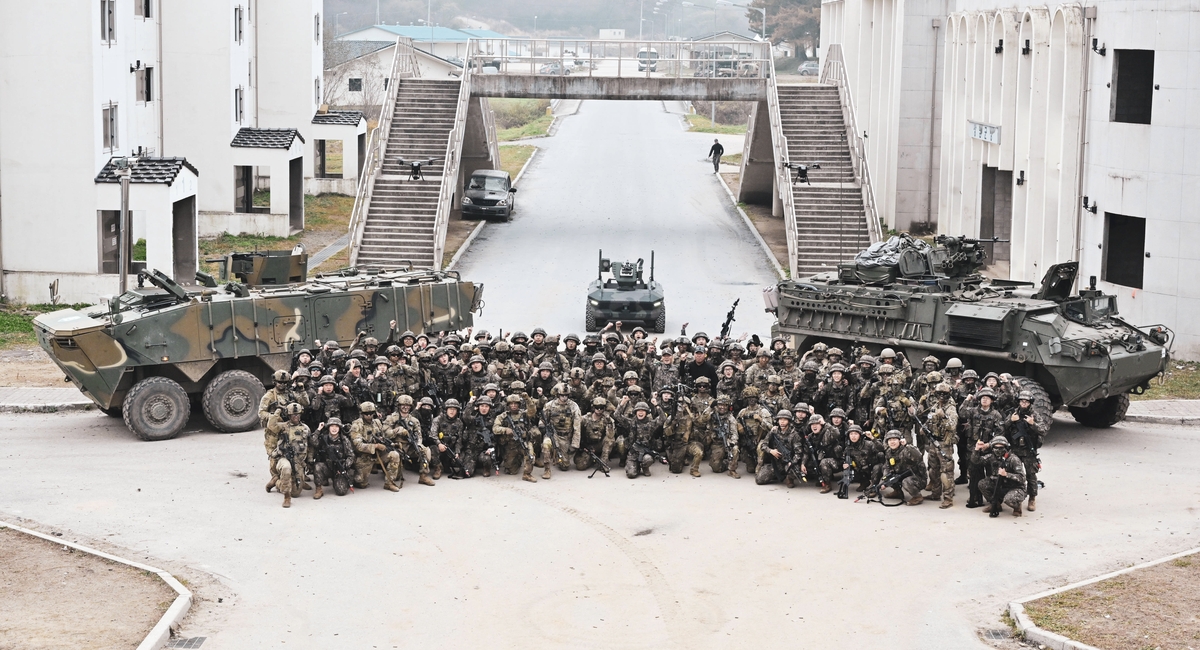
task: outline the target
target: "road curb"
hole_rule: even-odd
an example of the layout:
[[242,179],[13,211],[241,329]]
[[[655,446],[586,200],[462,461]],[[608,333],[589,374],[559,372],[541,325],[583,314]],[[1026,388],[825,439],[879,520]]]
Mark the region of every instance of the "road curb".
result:
[[1043,645],[1052,650],[1099,650],[1095,647],[1074,640],[1059,634],[1039,628],[1026,613],[1024,605],[1030,602],[1113,578],[1128,573],[1160,564],[1190,555],[1200,553],[1199,547],[1162,558],[1047,591],[1008,603],[1008,613],[1025,639]]
[[1127,413],[1123,421],[1146,424],[1178,425],[1187,426],[1195,426],[1200,425],[1200,416],[1167,416],[1147,415],[1129,414]]
[[[478,224],[464,241],[450,261],[445,270],[448,271],[454,270],[464,254],[488,222],[487,219],[481,219]],[[534,159],[541,150],[535,145],[529,145],[535,147],[535,149],[519,171],[512,183],[515,186],[525,173]]]
[[96,405],[89,401],[85,402],[47,403],[37,404],[24,404],[16,403],[0,404],[0,413],[52,413],[62,411],[79,411],[92,410],[96,409]]
[[136,650],[156,650],[164,646],[171,636],[172,629],[177,629],[189,610],[193,599],[192,593],[181,583],[169,573],[156,568],[109,554],[102,551],[47,535],[2,521],[0,527],[6,528],[90,554],[101,558],[155,574],[176,592],[177,596],[167,610],[138,646]]
[[759,232],[743,209],[737,204],[737,200],[725,180],[719,172],[716,175],[721,185],[734,208],[741,217],[747,228],[751,232],[765,254],[772,264],[779,279],[783,280],[788,278],[778,260]]

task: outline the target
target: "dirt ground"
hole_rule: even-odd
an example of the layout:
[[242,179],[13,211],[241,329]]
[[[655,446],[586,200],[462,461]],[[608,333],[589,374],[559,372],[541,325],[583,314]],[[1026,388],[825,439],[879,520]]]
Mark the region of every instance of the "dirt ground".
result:
[[1172,650],[1190,650],[1200,647],[1200,554],[1178,559],[1026,604],[1027,613],[1038,626],[1104,650],[1145,649]]
[[[786,233],[783,218],[771,216],[771,206],[753,205],[746,204],[741,206],[773,253],[780,265],[788,273],[788,255]],[[722,177],[736,197],[740,184],[739,173],[722,172]]]
[[121,648],[135,648],[175,599],[176,593],[156,576],[12,530],[0,528],[0,649]]
[[49,358],[41,348],[23,346],[0,351],[0,386],[9,387],[52,387],[59,388],[69,386],[64,381],[64,374]]

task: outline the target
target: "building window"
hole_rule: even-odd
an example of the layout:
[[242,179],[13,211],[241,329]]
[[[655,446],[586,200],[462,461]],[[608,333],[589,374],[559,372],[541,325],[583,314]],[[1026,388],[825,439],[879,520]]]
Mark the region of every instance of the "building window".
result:
[[320,25],[320,21],[321,17],[320,14],[314,14],[314,40],[319,42],[321,38]]
[[316,78],[314,80],[314,104],[321,104],[320,87],[320,80]]
[[119,147],[118,132],[118,107],[115,105],[110,105],[102,108],[102,147],[107,151],[114,151]]
[[1127,216],[1106,212],[1103,248],[1102,277],[1104,281],[1132,288],[1143,289],[1143,279],[1145,252],[1145,236],[1146,220],[1142,218]]
[[1110,121],[1141,124],[1150,124],[1151,120],[1154,85],[1154,50],[1142,50],[1115,49],[1114,54],[1111,93]]
[[350,78],[348,81],[348,90],[351,92],[362,92],[362,78]]
[[115,28],[116,0],[100,0],[100,37],[102,42],[111,43],[116,40],[115,33]]
[[384,91],[386,91],[388,87],[388,85],[389,79],[385,77],[382,81],[382,87]]
[[135,71],[137,101],[142,102],[148,102],[153,101],[154,97],[153,85],[154,83],[153,67],[148,66]]
[[234,90],[234,117],[236,122],[240,124],[244,122],[244,88],[240,86]]
[[119,270],[119,238],[120,210],[98,210],[100,237],[99,264],[99,272],[106,274],[117,274]]
[[238,43],[243,43],[244,9],[241,5],[234,8],[234,19],[233,32],[234,40]]
[[134,0],[134,4],[135,16],[145,18],[152,18],[152,12],[153,0]]

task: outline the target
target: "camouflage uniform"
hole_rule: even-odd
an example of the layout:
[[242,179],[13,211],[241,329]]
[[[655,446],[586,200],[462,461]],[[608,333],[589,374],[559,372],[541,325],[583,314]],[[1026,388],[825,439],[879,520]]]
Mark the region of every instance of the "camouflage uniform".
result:
[[[1029,398],[1028,406],[1021,406],[1018,400],[1018,406],[1006,421],[1005,436],[1011,443],[1011,453],[1023,461],[1026,480],[1026,491],[1030,501],[1030,510],[1035,510],[1035,500],[1038,493],[1038,479],[1037,474],[1040,469],[1038,454],[1043,439],[1050,427],[1050,422],[1043,420],[1032,407],[1032,394],[1025,392],[1019,393],[1020,399]],[[1034,423],[1029,423],[1026,418],[1034,418]],[[1013,416],[1019,418],[1014,421]]]
[[978,456],[975,452],[976,443],[981,442],[986,443],[995,437],[1003,435],[1004,429],[1004,417],[994,408],[985,409],[980,406],[968,409],[963,427],[964,431],[960,436],[960,444],[964,447],[973,450],[970,456],[971,462],[968,469],[969,506],[979,506],[983,504],[983,499],[978,487],[979,483],[984,477],[984,468],[974,461]]
[[772,427],[773,415],[759,404],[757,392],[752,386],[743,390],[742,396],[747,404],[735,417],[739,425],[739,438],[741,449],[740,458],[746,460],[747,472],[754,473],[757,467],[759,443]]
[[915,443],[912,435],[913,415],[909,411],[910,407],[915,411],[915,405],[909,397],[903,392],[902,383],[903,379],[898,375],[893,375],[893,379],[881,387],[874,403],[875,415],[875,430],[878,435],[892,429],[898,430],[911,446]]
[[[457,454],[464,434],[464,423],[460,412],[453,417],[443,413],[435,418],[430,427],[430,440],[426,441],[431,450],[431,457],[430,466],[433,471],[433,479],[438,479],[442,476],[444,460],[447,465],[452,462],[452,457]],[[451,406],[447,403],[444,408],[462,408]]]
[[703,454],[703,447],[699,442],[692,439],[695,419],[687,404],[676,398],[669,401],[674,403],[673,408],[669,405],[664,407],[664,414],[663,435],[668,459],[669,469],[672,473],[682,473],[684,467],[690,454],[693,460],[692,475],[699,476],[698,466]]
[[772,381],[768,378],[765,391],[760,390],[759,397],[759,404],[770,413],[777,413],[781,410],[791,410],[791,402],[787,396],[780,390],[781,380],[778,376],[772,375],[776,381]]
[[377,460],[381,460],[385,474],[385,487],[390,490],[397,489],[395,485],[400,469],[400,457],[397,451],[388,451],[382,441],[385,436],[385,427],[379,418],[375,416],[374,404],[368,402],[359,407],[363,416],[354,421],[350,428],[350,437],[356,453],[355,467],[356,471],[355,487],[362,489],[369,487],[369,477]]
[[306,472],[305,459],[308,454],[308,444],[310,433],[308,427],[302,424],[288,422],[282,428],[277,445],[272,451],[273,472],[277,477],[276,485],[284,496],[284,507],[290,507],[291,497],[299,497]]
[[[900,486],[904,500],[910,505],[917,505],[923,500],[922,491],[928,482],[928,473],[920,452],[914,446],[901,443],[896,449],[886,446],[884,452],[883,470],[886,477],[910,471],[912,475],[902,479]],[[885,439],[893,437],[901,437],[900,433],[894,429],[889,431]]]
[[583,447],[590,449],[594,454],[607,463],[612,453],[615,442],[615,422],[606,409],[608,401],[603,398],[595,398],[598,400],[589,414],[583,417],[581,423],[581,445],[580,450],[575,457],[575,466],[577,470],[583,471],[591,468],[593,461],[590,455],[582,451]]
[[556,464],[560,471],[567,471],[573,453],[580,445],[582,414],[577,404],[567,399],[564,386],[560,385],[556,389],[556,398],[545,405],[542,414],[542,431],[551,441],[553,457],[547,456],[543,458],[544,468],[543,479],[549,479],[551,475],[551,463]]
[[[711,470],[715,473],[727,472],[735,478],[740,478],[737,469],[739,454],[739,440],[743,429],[731,412],[732,403],[726,399],[720,399],[707,419],[703,439],[709,449],[709,463]],[[694,460],[693,467],[697,466],[699,462],[699,458]],[[723,432],[725,436],[725,442],[720,438]],[[729,446],[729,453],[725,447],[726,442]]]
[[[634,405],[633,416],[627,417],[619,413],[613,418],[629,432],[627,440],[625,466],[627,478],[633,479],[641,475],[650,476],[654,458],[648,451],[653,449],[655,435],[662,425],[664,420],[660,417],[651,417],[649,413],[649,406],[643,402],[639,402]],[[639,410],[645,412],[645,416],[640,418],[636,416]]]
[[[983,468],[984,477],[979,480],[977,487],[983,497],[985,506],[992,501],[998,482],[1002,484],[1001,503],[1012,508],[1014,516],[1021,516],[1021,507],[1027,496],[1025,488],[1026,484],[1025,465],[1022,460],[1007,449],[1007,440],[1000,435],[990,441],[989,448],[984,450],[974,450],[972,454],[972,463]],[[1002,478],[997,471],[1004,469],[1008,476]],[[998,507],[990,512],[993,517],[999,514]],[[1003,447],[998,446],[1003,440]]]
[[769,355],[759,355],[755,364],[746,369],[744,376],[745,386],[753,386],[763,393],[767,390],[767,384],[769,376],[777,374],[770,362],[771,360]]
[[854,477],[859,482],[860,488],[864,488],[879,481],[882,476],[882,470],[883,448],[878,441],[872,440],[863,435],[859,428],[860,437],[857,442],[848,441],[844,450],[844,464],[851,465],[854,470]]
[[271,415],[283,410],[287,405],[294,402],[299,404],[303,407],[309,407],[310,401],[307,391],[300,391],[292,389],[289,383],[285,382],[281,383],[278,379],[281,372],[286,376],[286,371],[276,371],[276,381],[274,387],[266,391],[260,401],[259,408],[260,427],[265,427]]
[[[386,435],[394,441],[402,455],[402,460],[407,459],[418,473],[422,484],[431,485],[433,481],[429,480],[431,452],[427,446],[421,442],[423,430],[419,419],[410,412],[406,414],[404,408],[400,408],[383,422],[388,429]],[[410,396],[403,396],[408,399],[401,398],[400,404],[411,407],[412,402]],[[414,447],[413,440],[418,441]]]
[[323,486],[329,481],[340,471],[345,471],[353,482],[355,455],[353,444],[349,437],[340,431],[336,438],[332,436],[330,430],[326,429],[313,437],[312,447],[315,448],[315,462],[313,468],[313,475],[316,488],[313,499],[321,498],[323,491]]
[[[465,431],[463,440],[460,446],[460,456],[469,476],[480,472],[485,476],[491,476],[499,461],[499,453],[494,438],[493,427],[497,411],[491,408],[491,399],[484,395],[478,400],[470,416],[465,419]],[[480,410],[485,403],[490,411],[486,415]]]
[[[504,457],[503,466],[506,473],[515,473],[520,466],[524,480],[532,482],[537,480],[531,475],[539,449],[543,455],[549,454],[548,443],[550,439],[546,438],[546,445],[543,445],[543,437],[526,411],[521,408],[523,397],[511,395],[506,398],[508,409],[497,417],[493,425],[493,432],[504,446]],[[514,429],[522,430],[524,444],[518,444],[515,439]]]
[[942,498],[942,507],[949,507],[953,504],[954,488],[954,452],[957,441],[958,415],[949,384],[942,382],[930,391],[926,398],[923,408],[925,421],[929,431],[926,449],[928,461],[931,499]]
[[[777,425],[772,427],[759,443],[756,451],[759,462],[755,477],[756,484],[761,485],[782,481],[789,487],[795,487],[794,476],[799,474],[802,461],[803,440],[797,427],[791,423],[790,413],[787,418],[790,424],[784,429]],[[775,458],[771,451],[780,452],[780,458]],[[789,469],[788,463],[793,463]]]

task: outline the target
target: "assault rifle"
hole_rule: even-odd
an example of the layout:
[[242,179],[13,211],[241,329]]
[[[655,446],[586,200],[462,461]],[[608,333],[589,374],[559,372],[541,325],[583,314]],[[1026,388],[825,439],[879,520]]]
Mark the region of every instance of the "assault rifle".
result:
[[663,464],[668,464],[668,458],[662,453],[653,449],[648,443],[634,440],[630,445],[630,450],[635,453],[636,462],[640,463],[641,456],[650,455],[653,460],[657,460]]
[[510,413],[506,412],[506,417],[510,428],[513,432],[513,437],[514,443],[519,445],[531,464],[536,462],[535,456],[529,448],[526,438],[526,434],[521,428],[517,426]]
[[479,429],[481,438],[486,446],[485,453],[489,455],[494,472],[498,476],[500,471],[493,434],[490,428],[486,427],[486,422],[481,415],[476,414],[474,423]]
[[[334,491],[339,497],[353,491],[353,483],[347,467],[349,463],[340,444],[334,443],[330,437],[327,445],[323,440],[318,451],[319,462],[323,462],[332,472],[332,483]],[[344,434],[339,433],[339,442]]]
[[283,458],[287,460],[292,468],[292,474],[294,486],[293,493],[299,495],[304,479],[304,469],[303,465],[297,462],[295,456],[295,451],[286,435],[280,439],[278,448]]
[[720,330],[719,338],[723,340],[727,338],[730,332],[731,325],[735,320],[735,312],[737,307],[740,302],[740,298],[735,300],[731,308],[728,312]]
[[887,503],[883,500],[887,490],[901,490],[903,481],[914,474],[910,468],[902,472],[894,472],[887,475],[875,486],[872,489],[873,495],[867,495],[867,503],[875,501],[886,507],[893,507],[898,506],[904,503],[903,495],[897,503]]
[[838,489],[836,495],[838,499],[848,499],[849,490],[854,478],[855,462],[848,452],[845,456],[845,460],[848,467],[843,472],[843,476],[839,483]]
[[435,410],[441,408],[442,402],[437,385],[435,381],[429,381],[422,386],[421,391],[425,396],[430,397],[433,401]]
[[733,455],[732,449],[728,440],[729,436],[728,426],[724,417],[714,413],[713,417],[717,418],[718,424],[716,429],[718,437],[721,441],[725,451],[727,462],[732,463]]
[[775,445],[787,461],[783,471],[785,477],[799,478],[805,481],[807,480],[804,475],[796,476],[796,469],[798,465],[794,448],[788,446],[778,434],[772,432],[771,437]]
[[[374,443],[383,445],[388,453],[395,452],[399,452],[394,442],[381,432],[374,436]],[[393,485],[394,483],[390,477],[388,477],[386,462],[380,452],[376,451],[375,456],[378,463],[386,485]]]

